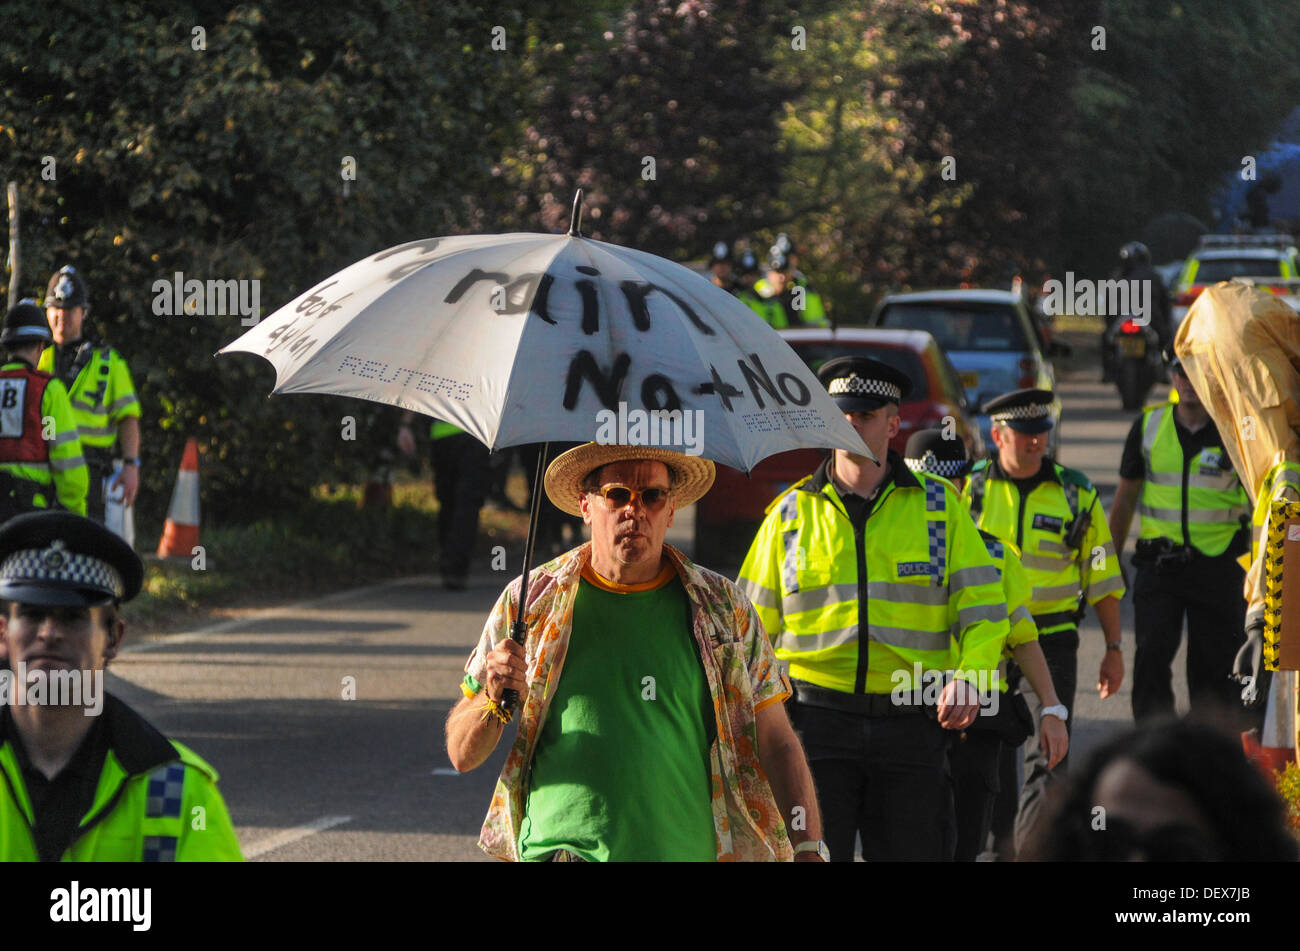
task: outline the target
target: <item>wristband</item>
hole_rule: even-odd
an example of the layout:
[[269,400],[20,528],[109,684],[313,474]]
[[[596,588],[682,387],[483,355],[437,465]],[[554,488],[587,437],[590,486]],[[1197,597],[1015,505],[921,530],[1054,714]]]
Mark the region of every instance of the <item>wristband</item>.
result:
[[130,457],[122,459],[123,465],[131,465],[139,469],[141,466],[141,461],[139,457]]
[[1122,642],[1118,641],[1114,642],[1106,642],[1106,650],[1122,651]]

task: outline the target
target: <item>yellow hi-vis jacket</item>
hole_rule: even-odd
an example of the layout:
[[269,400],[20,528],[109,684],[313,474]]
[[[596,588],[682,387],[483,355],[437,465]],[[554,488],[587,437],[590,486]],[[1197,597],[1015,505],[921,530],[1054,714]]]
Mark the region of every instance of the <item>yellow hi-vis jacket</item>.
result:
[[[182,744],[168,740],[126,705],[109,693],[99,716],[107,718],[109,742],[93,800],[60,860],[108,862],[239,861],[243,860],[224,801],[216,787],[217,774],[207,763]],[[33,829],[35,816],[15,747],[16,736],[0,734],[0,861],[39,861]]]
[[[1038,641],[1038,631],[1029,609],[1033,589],[1014,545],[1003,541],[981,529],[979,533],[993,562],[999,573],[1008,612],[1009,633],[1004,645],[1003,659],[1011,659],[1013,650],[1023,644]],[[1005,673],[998,680],[999,689],[1004,693],[1008,690]]]
[[[994,460],[975,464],[962,492],[979,527],[999,538],[1015,543],[1034,592],[1029,607],[1040,636],[1077,627],[1081,595],[1091,605],[1110,595],[1122,598],[1125,588],[1104,512],[1098,501],[1097,492],[1085,475],[1044,458],[1042,477],[1025,496]],[[1077,551],[1065,543],[1074,518],[1087,516],[1089,522]]]
[[1176,431],[1173,404],[1164,404],[1144,410],[1141,446],[1146,469],[1139,506],[1141,539],[1169,539],[1178,547],[1190,546],[1207,556],[1214,557],[1224,553],[1249,516],[1249,500],[1222,446],[1204,448],[1196,458],[1186,459]]
[[[117,439],[117,428],[124,418],[141,416],[141,410],[125,360],[112,347],[83,340],[73,345],[81,350],[92,347],[68,392],[83,448],[111,451]],[[37,369],[54,375],[56,368],[56,346],[50,346],[43,351]]]
[[879,488],[874,504],[861,527],[852,525],[828,472],[828,462],[776,501],[763,522],[743,564],[737,581],[753,602],[781,660],[788,663],[791,677],[821,687],[848,693],[888,694],[897,689],[921,689],[914,665],[919,663],[921,672],[953,670],[977,687],[986,688],[994,675],[1008,630],[1006,606],[998,574],[972,521],[947,481],[908,470],[897,453],[888,453],[892,472]]
[[[35,509],[50,508],[56,497],[59,504],[75,514],[85,515],[89,478],[74,416],[66,390],[60,381],[35,371],[24,361],[15,359],[0,365],[0,452],[0,470],[15,478],[30,483],[33,491],[32,504]],[[30,405],[39,388],[39,406]]]

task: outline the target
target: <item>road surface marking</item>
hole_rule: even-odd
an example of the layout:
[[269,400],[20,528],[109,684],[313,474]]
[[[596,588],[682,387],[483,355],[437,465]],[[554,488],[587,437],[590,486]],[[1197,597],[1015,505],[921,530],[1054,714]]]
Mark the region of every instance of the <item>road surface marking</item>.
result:
[[307,824],[279,832],[242,851],[245,861],[260,857],[272,851],[317,833],[351,821],[352,816],[325,816]]

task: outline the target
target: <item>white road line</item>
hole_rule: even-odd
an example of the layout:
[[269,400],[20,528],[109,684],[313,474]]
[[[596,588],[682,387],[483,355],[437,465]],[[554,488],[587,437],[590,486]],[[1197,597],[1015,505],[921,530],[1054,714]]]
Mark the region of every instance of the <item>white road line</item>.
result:
[[314,834],[351,821],[352,816],[326,816],[306,824],[277,833],[243,850],[244,859],[249,860],[260,857],[270,852]]
[[374,585],[337,592],[319,598],[279,607],[254,611],[244,617],[216,623],[197,630],[162,637],[156,640],[127,646],[120,653],[143,652],[160,649],[173,644],[189,642],[208,635],[226,633],[263,620],[287,616],[339,601],[371,595],[391,588],[413,584],[428,584],[436,581],[432,574],[406,577]]

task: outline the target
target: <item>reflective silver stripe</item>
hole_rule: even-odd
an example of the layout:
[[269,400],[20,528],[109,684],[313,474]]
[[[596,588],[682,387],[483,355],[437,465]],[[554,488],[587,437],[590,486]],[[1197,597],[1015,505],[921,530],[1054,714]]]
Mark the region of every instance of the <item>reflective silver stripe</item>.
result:
[[1074,550],[1065,544],[1048,539],[1043,539],[1038,542],[1039,550],[1059,555],[1068,559],[1073,557]]
[[117,431],[115,427],[111,426],[103,427],[80,425],[78,428],[81,439],[115,436]]
[[1139,514],[1145,518],[1154,518],[1159,520],[1178,523],[1181,522],[1181,509],[1175,509],[1161,508],[1149,505],[1145,503],[1139,503]]
[[1051,586],[1047,587],[1034,587],[1033,592],[1033,600],[1039,602],[1059,601],[1068,598],[1077,597],[1080,591],[1080,584],[1076,583]]
[[1181,473],[1169,473],[1149,471],[1147,475],[1147,479],[1151,484],[1165,486],[1180,488],[1182,483]]
[[119,409],[134,404],[138,403],[138,397],[133,393],[120,397],[106,408],[110,414]]
[[766,587],[747,579],[739,579],[738,585],[754,606],[776,609],[780,602],[778,593]]
[[1073,559],[1069,558],[1059,558],[1055,556],[1050,556],[1031,554],[1026,553],[1021,556],[1022,565],[1027,569],[1057,573],[1072,563]]
[[806,634],[794,633],[787,629],[783,631],[780,646],[782,650],[800,654],[823,650],[857,642],[858,626],[854,624],[843,628]]
[[949,599],[949,594],[946,588],[932,584],[927,577],[924,583],[890,582],[868,582],[868,598],[873,601],[881,601],[932,606],[946,605]]
[[1086,598],[1090,601],[1095,598],[1106,595],[1119,590],[1125,586],[1121,576],[1116,575],[1104,580],[1088,585],[1085,594]]
[[967,567],[953,571],[949,578],[949,588],[953,590],[982,585],[1001,585],[1001,578],[995,566],[990,564]]
[[1147,462],[1148,473],[1150,473],[1150,454],[1160,427],[1166,407],[1162,406],[1153,410],[1148,416],[1144,426],[1142,445],[1142,450]]
[[952,639],[949,631],[931,632],[880,626],[872,624],[869,627],[869,640],[911,650],[945,651],[950,649]]
[[65,458],[51,458],[49,462],[49,468],[54,472],[65,472],[84,467],[84,457],[80,454]]
[[1228,470],[1221,475],[1202,475],[1198,473],[1189,473],[1189,488],[1196,488],[1219,492],[1232,492],[1237,484],[1237,480],[1232,470]]
[[75,426],[70,431],[58,432],[53,439],[48,441],[53,447],[61,446],[79,440],[79,433]]
[[958,624],[960,628],[964,629],[980,621],[998,622],[1007,619],[1005,603],[994,603],[996,604],[976,605],[960,608],[958,612]]
[[788,593],[781,599],[782,611],[787,616],[810,610],[823,609],[835,604],[856,600],[858,591],[857,586],[850,584],[830,585]]
[[1027,620],[1032,623],[1033,619],[1032,615],[1029,611],[1027,606],[1022,604],[1013,611],[1009,617],[1009,621],[1013,627],[1018,623]]

